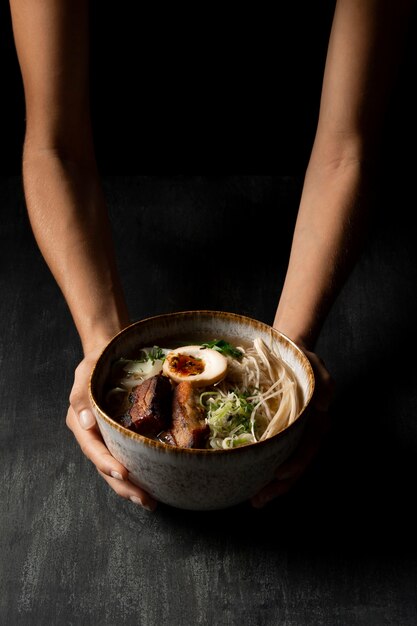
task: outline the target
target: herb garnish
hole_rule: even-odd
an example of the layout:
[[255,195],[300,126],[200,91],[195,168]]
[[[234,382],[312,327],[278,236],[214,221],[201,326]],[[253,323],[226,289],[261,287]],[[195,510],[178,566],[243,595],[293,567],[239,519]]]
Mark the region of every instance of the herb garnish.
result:
[[201,344],[201,348],[209,348],[215,350],[219,352],[237,359],[239,359],[243,356],[243,352],[224,340],[222,339],[215,339],[215,340]]
[[145,354],[144,358],[139,360],[138,362],[142,362],[143,363],[147,361],[151,361],[152,365],[154,365],[155,361],[158,360],[164,361],[166,355],[165,354],[163,350],[158,346],[154,346],[148,351],[149,350],[145,350],[141,351]]

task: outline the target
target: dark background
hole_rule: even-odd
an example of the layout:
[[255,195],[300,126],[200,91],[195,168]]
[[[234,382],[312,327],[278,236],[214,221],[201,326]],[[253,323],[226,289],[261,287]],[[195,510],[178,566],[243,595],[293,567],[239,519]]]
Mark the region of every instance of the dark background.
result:
[[[412,89],[416,66],[416,37],[410,37],[386,121],[375,185],[374,211],[363,253],[327,319],[317,348],[336,380],[332,430],[311,470],[288,496],[257,512],[245,504],[229,510],[202,514],[161,507],[152,515],[114,496],[79,450],[65,424],[67,398],[81,350],[67,307],[35,244],[27,218],[20,175],[20,158],[25,119],[21,85],[4,2],[0,22],[1,69],[0,286],[0,504],[0,622],[14,625],[131,625],[182,624],[246,626],[414,626],[417,622],[417,586],[415,484],[417,451],[416,342],[415,331],[417,262],[415,213],[415,98]],[[297,3],[296,8],[257,9],[256,15],[240,9],[233,17],[211,3],[191,17],[180,9],[114,8],[92,2],[92,106],[98,157],[114,233],[121,275],[132,318],[191,308],[230,309],[271,323],[284,277],[303,176],[315,128],[332,3]],[[200,258],[194,270],[171,262],[185,247]],[[140,84],[139,96],[133,96],[132,82]]]
[[[303,175],[315,133],[324,63],[335,1],[287,3],[274,7],[262,6],[228,11],[220,4],[204,5],[193,13],[180,5],[162,11],[157,4],[151,8],[129,2],[116,10],[114,4],[91,0],[91,105],[98,162],[103,174],[124,174],[196,171],[201,167],[216,173],[240,172]],[[23,91],[12,35],[8,3],[2,3],[0,11],[1,97],[1,136],[0,171],[6,174],[19,174],[21,149],[24,132],[24,108]],[[397,83],[387,116],[382,159],[406,167],[410,157],[403,151],[416,135],[415,111],[416,100],[413,77],[417,53],[415,11]]]
[[[293,9],[283,4],[276,8],[265,6],[228,11],[220,4],[208,4],[193,12],[183,7],[164,8],[126,3],[116,10],[114,4],[92,0],[91,5],[91,102],[96,140],[97,156],[103,173],[155,173],[155,169],[178,172],[204,166],[215,172],[237,172],[242,167],[248,172],[266,167],[272,173],[295,174],[304,170],[314,134],[327,42],[334,2],[298,3]],[[24,108],[21,81],[13,43],[7,3],[3,3],[0,36],[3,95],[1,99],[1,172],[13,173],[20,172],[20,155],[24,129]]]

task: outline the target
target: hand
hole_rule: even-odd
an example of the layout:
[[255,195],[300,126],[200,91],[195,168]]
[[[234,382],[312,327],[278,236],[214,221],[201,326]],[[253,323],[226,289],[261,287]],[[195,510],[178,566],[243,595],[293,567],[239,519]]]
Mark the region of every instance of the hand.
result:
[[151,496],[139,487],[128,480],[128,470],[112,456],[103,441],[90,405],[88,394],[88,384],[90,375],[96,361],[101,352],[100,348],[88,353],[75,370],[74,384],[70,396],[70,406],[67,413],[66,424],[73,433],[84,454],[96,467],[99,473],[116,493],[122,497],[131,500],[149,510],[154,510],[157,503]]
[[318,452],[323,439],[329,428],[330,422],[328,411],[334,388],[334,383],[322,360],[314,353],[300,346],[312,365],[315,376],[316,385],[314,394],[311,403],[311,411],[300,444],[291,457],[278,468],[275,479],[251,499],[251,504],[256,508],[262,508],[266,503],[279,496],[286,494],[300,478],[304,473]]

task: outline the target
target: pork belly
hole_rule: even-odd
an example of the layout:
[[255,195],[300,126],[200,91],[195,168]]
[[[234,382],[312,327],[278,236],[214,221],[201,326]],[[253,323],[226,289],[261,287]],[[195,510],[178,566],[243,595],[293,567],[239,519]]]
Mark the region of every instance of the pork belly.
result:
[[165,441],[168,443],[173,443],[178,446],[188,448],[205,448],[209,432],[209,428],[204,419],[204,411],[198,402],[198,396],[195,389],[189,381],[183,381],[176,386],[173,394],[172,407],[172,424],[170,429],[165,435]]
[[171,407],[172,391],[171,384],[168,378],[160,374],[149,378],[136,387],[132,393],[133,399],[133,403],[129,413],[131,420],[131,429],[144,436],[153,437],[168,427],[171,421]]

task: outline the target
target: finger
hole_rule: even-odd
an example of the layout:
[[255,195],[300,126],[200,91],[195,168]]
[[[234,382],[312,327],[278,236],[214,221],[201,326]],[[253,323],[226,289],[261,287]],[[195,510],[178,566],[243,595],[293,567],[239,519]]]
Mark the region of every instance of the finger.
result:
[[312,352],[306,351],[305,353],[309,360],[313,370],[316,380],[316,385],[312,402],[313,406],[320,411],[327,411],[331,403],[334,394],[335,386],[335,382],[327,369],[323,360],[319,356]]
[[71,391],[69,401],[77,416],[80,424],[85,429],[89,429],[95,426],[96,422],[93,412],[92,413],[88,392],[88,384],[91,368],[89,363],[82,361],[75,371],[74,384]]
[[88,430],[84,430],[79,423],[71,406],[67,415],[67,425],[72,431],[85,455],[96,467],[100,474],[118,495],[131,500],[149,510],[155,510],[157,503],[149,494],[139,487],[128,480],[128,472],[125,467],[116,460],[110,453],[105,445],[97,428]]
[[317,386],[313,397],[313,406],[319,411],[324,412],[328,411],[332,401],[334,395],[335,387],[335,382],[329,373],[325,370],[320,373],[321,378],[320,385]]
[[261,508],[270,501],[275,498],[284,495],[296,484],[303,474],[315,455],[315,450],[307,449],[302,448],[288,461],[278,468],[276,478],[262,489],[251,500],[252,505],[256,508]]
[[261,508],[272,500],[289,492],[300,476],[292,476],[294,477],[284,480],[275,480],[270,483],[249,500],[254,508]]
[[305,429],[298,447],[291,457],[278,468],[276,474],[276,478],[280,480],[286,480],[291,478],[300,476],[310,464],[316,455],[330,426],[330,418],[328,413],[315,410],[310,413]]
[[128,470],[112,456],[105,445],[99,432],[97,427],[93,429],[85,430],[80,424],[72,407],[69,407],[67,415],[67,425],[73,433],[84,454],[97,468],[101,472],[120,481],[125,481],[128,477]]
[[129,481],[119,481],[98,470],[100,474],[109,485],[117,494],[123,498],[128,499],[134,503],[141,506],[147,510],[154,511],[157,505],[157,503],[148,493]]
[[276,478],[281,481],[300,477],[316,456],[321,445],[325,434],[328,430],[329,424],[328,414],[324,412],[315,411],[311,414],[300,443],[297,449],[293,455],[277,469]]

